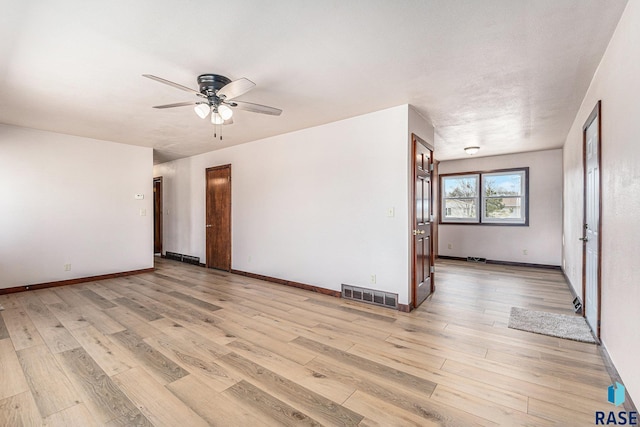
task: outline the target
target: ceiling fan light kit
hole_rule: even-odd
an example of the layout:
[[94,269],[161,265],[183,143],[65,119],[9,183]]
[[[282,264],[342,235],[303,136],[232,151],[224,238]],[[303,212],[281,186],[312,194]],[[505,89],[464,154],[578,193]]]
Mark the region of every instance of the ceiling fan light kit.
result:
[[[283,111],[273,107],[241,101],[234,100],[255,87],[255,83],[245,78],[232,81],[225,76],[214,74],[202,74],[197,78],[199,91],[187,87],[153,75],[145,74],[142,76],[173,87],[196,95],[201,99],[191,102],[184,102],[155,106],[153,108],[163,109],[184,106],[195,105],[194,110],[199,117],[205,119],[211,112],[211,123],[217,126],[232,124],[233,108],[263,114],[279,116]],[[218,136],[215,131],[214,137]]]
[[472,155],[476,154],[479,151],[480,147],[476,146],[470,146],[472,147],[468,147],[464,148],[464,150],[467,154]]
[[223,120],[227,120],[231,118],[233,114],[233,112],[230,108],[223,104],[218,107],[218,113],[222,118]]
[[208,115],[211,109],[211,108],[208,104],[202,103],[195,106],[194,109],[196,113],[201,119],[205,119]]
[[218,112],[214,110],[211,115],[211,123],[215,125],[220,125],[224,124],[224,120]]

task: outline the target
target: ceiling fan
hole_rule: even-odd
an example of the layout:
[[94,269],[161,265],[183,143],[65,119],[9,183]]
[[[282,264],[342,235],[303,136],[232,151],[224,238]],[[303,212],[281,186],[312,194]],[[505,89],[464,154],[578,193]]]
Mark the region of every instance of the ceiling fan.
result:
[[194,101],[189,101],[156,106],[152,107],[162,109],[193,105],[196,113],[200,118],[204,119],[211,114],[211,123],[215,125],[225,125],[233,123],[233,112],[232,107],[247,111],[277,116],[281,114],[282,110],[273,107],[242,101],[234,100],[255,87],[255,83],[245,78],[241,78],[233,81],[224,76],[215,74],[203,74],[198,77],[199,92],[190,88],[150,74],[142,74],[145,77],[196,95],[200,98]]

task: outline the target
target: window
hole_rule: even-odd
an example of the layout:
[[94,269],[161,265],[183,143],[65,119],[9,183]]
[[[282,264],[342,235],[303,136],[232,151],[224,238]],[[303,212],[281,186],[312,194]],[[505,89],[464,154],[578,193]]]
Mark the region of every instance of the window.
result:
[[470,175],[443,176],[442,183],[442,192],[443,222],[478,222],[478,194],[479,174],[468,174]]
[[524,170],[507,172],[487,173],[482,175],[483,203],[482,222],[487,223],[512,223],[521,224],[525,223],[524,204],[524,200],[526,175]]
[[441,223],[454,223],[500,225],[528,225],[528,168],[515,169],[487,172],[468,173],[451,175],[441,175],[441,202]]

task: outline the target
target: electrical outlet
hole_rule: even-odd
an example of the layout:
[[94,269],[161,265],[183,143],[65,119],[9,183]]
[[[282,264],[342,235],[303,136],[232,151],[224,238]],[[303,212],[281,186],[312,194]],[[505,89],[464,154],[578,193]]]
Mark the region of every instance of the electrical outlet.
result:
[[370,283],[372,284],[376,284],[376,276],[375,274],[371,274],[370,279]]
[[146,216],[146,212],[147,213],[145,208],[143,208],[139,210],[139,215],[142,216]]
[[395,215],[395,210],[392,206],[391,208],[388,208],[387,215],[389,217],[394,217]]
[[523,249],[523,255],[528,255],[528,250],[527,249]]
[[64,271],[71,271],[71,264],[64,264]]
[[251,255],[250,257],[249,255],[247,260],[250,264],[252,260],[252,259]]
[[452,245],[450,242],[448,245],[448,249],[452,249]]

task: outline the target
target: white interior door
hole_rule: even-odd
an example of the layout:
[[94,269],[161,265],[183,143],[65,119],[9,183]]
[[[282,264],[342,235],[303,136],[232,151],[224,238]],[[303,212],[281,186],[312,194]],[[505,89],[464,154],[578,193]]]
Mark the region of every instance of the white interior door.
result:
[[583,240],[584,244],[585,300],[585,316],[592,330],[598,335],[599,323],[598,325],[599,315],[599,228],[600,198],[599,147],[599,111],[585,128],[585,219]]

